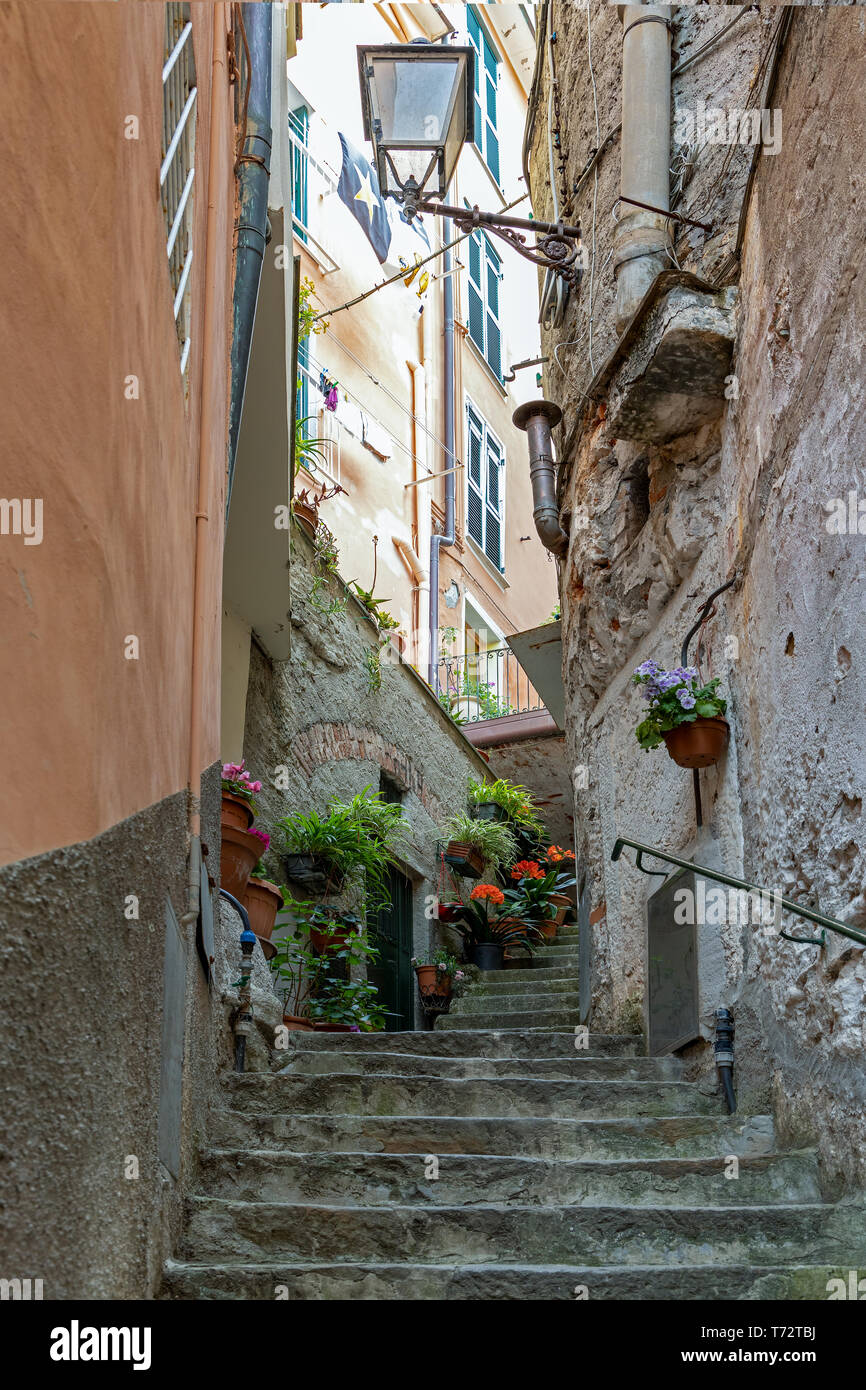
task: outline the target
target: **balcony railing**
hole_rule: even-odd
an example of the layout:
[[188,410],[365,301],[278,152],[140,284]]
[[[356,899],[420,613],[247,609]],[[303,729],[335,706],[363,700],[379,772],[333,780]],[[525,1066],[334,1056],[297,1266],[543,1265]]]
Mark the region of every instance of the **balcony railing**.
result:
[[442,657],[437,670],[438,699],[459,723],[475,723],[545,709],[544,703],[512,651],[505,647],[470,655]]

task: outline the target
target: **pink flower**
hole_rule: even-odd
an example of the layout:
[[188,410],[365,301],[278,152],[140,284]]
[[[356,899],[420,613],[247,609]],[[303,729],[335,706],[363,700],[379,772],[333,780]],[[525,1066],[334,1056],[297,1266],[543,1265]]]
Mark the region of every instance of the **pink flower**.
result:
[[268,848],[270,843],[270,836],[268,833],[257,828],[253,828],[248,832],[263,842],[265,852]]

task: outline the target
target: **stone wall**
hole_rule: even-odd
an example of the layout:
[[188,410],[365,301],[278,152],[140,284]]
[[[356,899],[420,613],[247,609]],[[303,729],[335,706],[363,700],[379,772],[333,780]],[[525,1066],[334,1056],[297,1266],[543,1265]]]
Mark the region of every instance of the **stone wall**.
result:
[[[733,354],[717,417],[670,439],[621,437],[624,411],[664,332],[651,313],[619,344],[613,322],[612,209],[619,190],[619,151],[614,139],[573,201],[590,247],[595,202],[595,255],[562,325],[546,333],[544,350],[559,357],[546,368],[545,393],[564,407],[559,494],[572,528],[561,583],[569,755],[580,774],[575,791],[579,865],[592,894],[592,1027],[613,1029],[646,994],[646,896],[660,883],[608,858],[617,835],[625,835],[758,883],[864,927],[863,714],[866,697],[862,617],[866,601],[862,550],[866,523],[864,456],[862,178],[866,45],[861,14],[831,7],[794,9],[769,105],[782,111],[781,149],[760,155],[742,223],[752,149],[718,144],[684,152],[674,124],[673,174],[690,164],[680,210],[712,225],[711,233],[679,232],[670,284],[689,295],[698,276],[702,311],[725,315]],[[731,923],[701,931],[699,969],[704,1023],[715,1006],[731,1005],[737,1019],[737,1075],[743,1104],[772,1105],[784,1137],[819,1141],[828,1187],[865,1181],[866,966],[861,948],[830,934],[826,950],[795,944],[760,926]],[[701,774],[704,826],[697,827],[691,774],[676,767],[663,749],[645,754],[633,737],[642,704],[628,682],[635,665],[650,657],[672,667],[704,596],[736,575],[707,628],[701,662],[704,676],[719,675],[730,704],[731,744],[721,764]],[[760,107],[781,10],[764,5],[674,81],[674,109]],[[554,6],[567,186],[571,189],[597,140],[584,8]],[[589,9],[601,138],[618,123],[621,28],[615,6]],[[729,7],[674,8],[675,64],[733,18]],[[535,212],[547,217],[546,73],[542,73],[531,165]],[[709,1047],[691,1049],[695,1070],[713,1069]],[[810,926],[789,918],[785,928],[812,937]]]
[[[195,927],[177,927],[187,906],[187,799],[183,792],[140,813],[94,839],[0,868],[0,918],[4,927],[0,949],[0,1016],[3,1020],[3,1141],[1,1163],[3,1277],[43,1279],[45,1299],[130,1299],[154,1297],[165,1260],[179,1238],[183,1197],[194,1183],[219,1067],[230,1063],[231,1035],[218,983],[209,988],[195,945]],[[215,766],[204,779],[202,835],[214,858],[219,856],[219,769]],[[183,1039],[176,1069],[163,1070],[164,1008],[167,1002],[173,1031]],[[166,935],[171,931],[182,939],[179,970],[166,981]],[[132,894],[139,916],[127,916]]]
[[[311,542],[296,528],[293,538],[292,579],[292,656],[286,663],[273,663],[256,643],[252,643],[244,748],[247,766],[264,784],[256,823],[267,828],[292,810],[325,810],[332,799],[347,800],[368,786],[378,792],[381,772],[402,791],[403,809],[412,829],[401,867],[413,883],[415,952],[439,943],[427,902],[438,890],[436,846],[439,826],[451,812],[465,809],[468,776],[483,777],[487,764],[443,710],[424,681],[396,653],[382,652],[379,688],[374,690],[367,659],[379,642],[374,624],[339,579],[320,573]],[[329,617],[326,611],[334,600],[342,607]],[[269,861],[280,878],[279,860],[272,855]]]

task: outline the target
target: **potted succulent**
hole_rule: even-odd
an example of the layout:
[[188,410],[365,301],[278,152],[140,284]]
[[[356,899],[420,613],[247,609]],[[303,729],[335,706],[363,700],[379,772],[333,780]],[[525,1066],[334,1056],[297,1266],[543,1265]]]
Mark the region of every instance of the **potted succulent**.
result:
[[[328,487],[323,483],[321,492],[317,493],[314,488],[311,493],[305,488],[300,490],[292,499],[291,506],[292,512],[300,527],[311,540],[315,540],[319,522],[319,508],[322,503],[346,491],[338,484]],[[319,441],[307,441],[318,444]]]
[[441,829],[446,844],[443,854],[445,861],[463,877],[479,878],[486,868],[494,872],[503,864],[512,861],[516,856],[516,844],[513,832],[507,824],[495,821],[478,820],[464,813],[454,813]]
[[494,884],[480,883],[475,886],[463,906],[463,917],[454,924],[454,930],[462,937],[470,962],[484,972],[502,969],[504,948],[518,946],[525,947],[530,953],[540,939],[540,934],[533,924],[518,916],[514,905],[506,899],[505,892]]
[[[283,905],[284,890],[266,877],[266,872],[260,859],[251,871],[242,899],[250,920],[250,926],[255,935],[263,940],[270,940],[277,913]],[[267,852],[270,842],[269,833],[253,827],[248,833],[260,841],[263,855]]]
[[423,998],[433,995],[450,996],[452,981],[458,973],[458,964],[455,956],[446,950],[440,949],[425,956],[413,958],[412,965],[416,972],[419,991]]
[[635,733],[641,747],[646,750],[655,749],[664,740],[670,756],[680,767],[693,768],[710,766],[718,762],[724,751],[729,737],[729,725],[723,717],[728,703],[717,693],[719,678],[703,683],[696,667],[676,667],[668,672],[649,659],[639,666],[632,677],[633,684],[641,686],[647,705],[646,716],[637,727]]

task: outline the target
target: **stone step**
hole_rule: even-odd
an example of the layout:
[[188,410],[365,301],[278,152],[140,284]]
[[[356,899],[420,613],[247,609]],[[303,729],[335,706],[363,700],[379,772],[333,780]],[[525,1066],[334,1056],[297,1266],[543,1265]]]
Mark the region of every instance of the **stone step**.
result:
[[578,978],[574,975],[564,975],[555,970],[549,974],[545,971],[502,971],[486,973],[480,980],[468,987],[465,993],[451,1004],[452,1013],[457,1002],[482,996],[522,998],[526,995],[536,994],[550,996],[576,992]]
[[399,1052],[299,1051],[292,1052],[277,1074],[291,1074],[301,1076],[323,1076],[333,1073],[367,1075],[401,1075],[407,1077],[438,1077],[444,1079],[476,1078],[513,1078],[530,1076],[540,1079],[625,1080],[678,1079],[682,1076],[682,1061],[674,1056],[661,1058],[612,1056],[594,1057],[586,1052],[573,1051],[570,1056],[548,1058],[474,1057],[453,1057]]
[[327,1116],[253,1113],[229,1110],[215,1112],[210,1139],[212,1147],[312,1153],[381,1152],[385,1153],[448,1154],[594,1159],[694,1158],[769,1154],[775,1146],[770,1116],[740,1117],[716,1115],[645,1118],[490,1118],[426,1115],[387,1117],[364,1115]]
[[481,979],[486,982],[510,981],[515,983],[525,981],[542,983],[548,978],[577,978],[577,966],[572,970],[568,963],[562,964],[554,960],[532,965],[528,960],[524,967],[512,966],[496,971],[483,972]]
[[168,1264],[161,1298],[182,1300],[261,1300],[273,1303],[277,1295],[293,1300],[516,1301],[570,1301],[587,1298],[596,1301],[718,1301],[720,1288],[730,1300],[810,1301],[827,1300],[830,1279],[849,1280],[847,1265],[802,1265],[630,1266],[461,1265],[411,1264],[301,1264],[191,1265],[173,1261]]
[[849,1263],[853,1268],[866,1258],[863,1210],[819,1204],[682,1207],[567,1206],[556,1208],[517,1206],[464,1207],[432,1206],[347,1207],[192,1197],[187,1201],[188,1221],[180,1257],[201,1262],[301,1261],[350,1262],[431,1262],[455,1265],[495,1263],[608,1265],[613,1254],[618,1264],[743,1265]]
[[471,1013],[456,1012],[438,1016],[434,1027],[438,1031],[448,1031],[452,1029],[476,1029],[523,1030],[542,1027],[557,1031],[576,1027],[579,1023],[579,1011],[576,1003],[571,1007],[518,1009],[512,1010],[500,1006],[497,1010],[476,1010]]
[[[398,1049],[402,1053],[458,1057],[462,1056],[523,1057],[529,1058],[571,1057],[576,1051],[574,1030],[528,1030],[523,1036],[489,1027],[487,1030],[453,1031],[444,1036],[434,1031],[385,1032],[348,1034],[292,1032],[288,1034],[286,1052],[355,1052],[362,1054]],[[642,1035],[610,1035],[589,1033],[584,1056],[643,1056],[647,1050]]]
[[426,1076],[408,1077],[398,1074],[371,1076],[332,1073],[313,1077],[262,1073],[230,1076],[224,1084],[233,1109],[255,1113],[281,1113],[310,1115],[535,1117],[574,1118],[583,1116],[720,1114],[724,1104],[719,1093],[706,1094],[691,1082],[672,1080],[621,1081],[555,1080],[537,1079],[531,1076],[498,1079],[444,1079]]
[[572,985],[571,990],[562,992],[549,992],[543,988],[531,992],[510,994],[478,992],[474,991],[452,1002],[449,1017],[459,1017],[465,1014],[498,1013],[511,1011],[532,1012],[552,1009],[561,1010],[579,1008],[579,996]]
[[205,1195],[234,1200],[371,1206],[398,1205],[471,1206],[512,1202],[533,1206],[585,1205],[672,1206],[815,1203],[822,1201],[814,1153],[776,1154],[741,1159],[737,1178],[727,1177],[732,1165],[724,1158],[604,1160],[556,1160],[517,1156],[439,1155],[437,1178],[424,1176],[429,1169],[427,1155],[370,1153],[304,1154],[238,1150],[210,1150],[203,1155],[200,1188]]

